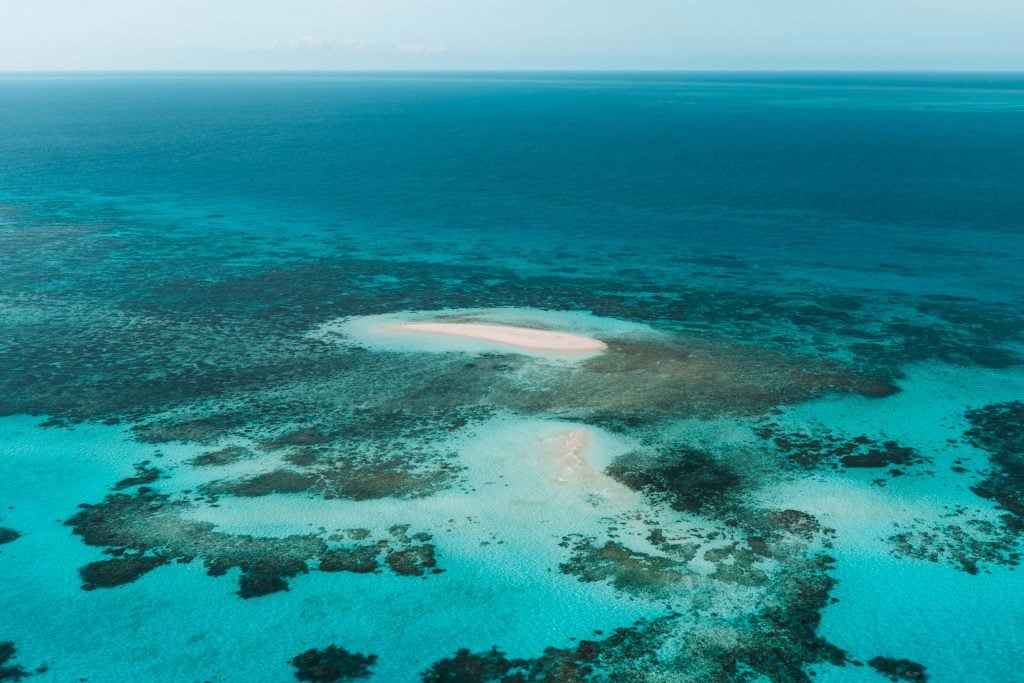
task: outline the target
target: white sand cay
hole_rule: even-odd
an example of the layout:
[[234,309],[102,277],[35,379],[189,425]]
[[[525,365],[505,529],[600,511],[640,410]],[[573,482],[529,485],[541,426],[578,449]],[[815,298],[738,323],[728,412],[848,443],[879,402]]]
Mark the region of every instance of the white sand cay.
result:
[[491,324],[422,322],[424,323],[406,323],[395,325],[392,329],[399,330],[431,333],[477,339],[530,349],[566,352],[592,352],[606,349],[608,345],[597,339],[567,333],[531,328]]
[[391,313],[340,318],[326,321],[308,332],[311,337],[328,343],[353,344],[368,350],[407,353],[514,353],[556,363],[579,362],[609,350],[608,339],[661,339],[663,335],[647,326],[612,318],[599,317],[585,311],[559,311],[524,308],[500,307],[484,309],[450,309],[423,311],[398,311]]

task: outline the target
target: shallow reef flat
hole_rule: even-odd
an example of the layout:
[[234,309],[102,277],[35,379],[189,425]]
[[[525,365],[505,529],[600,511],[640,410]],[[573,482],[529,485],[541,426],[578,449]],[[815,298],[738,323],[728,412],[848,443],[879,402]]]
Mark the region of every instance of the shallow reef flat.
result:
[[[106,426],[64,418],[6,418],[2,456],[10,540],[0,554],[11,587],[3,608],[24,623],[13,651],[43,679],[70,671],[137,672],[162,681],[210,671],[231,681],[273,673],[279,679],[337,670],[337,677],[438,681],[699,679],[842,680],[965,669],[914,640],[881,637],[894,624],[907,624],[897,601],[863,602],[866,594],[908,595],[914,580],[988,600],[1012,579],[1019,543],[1011,476],[1017,411],[1010,399],[1024,388],[1024,377],[992,369],[987,381],[938,363],[912,368],[897,382],[847,363],[683,335],[588,313],[503,308],[411,312],[324,322],[303,334],[322,359],[354,357],[339,371],[231,392],[137,417],[105,415]],[[567,357],[451,335],[394,336],[382,329],[397,319],[520,325],[600,339],[605,347],[586,357]],[[81,607],[76,622],[59,610],[42,614],[16,596],[40,590]],[[159,656],[145,643],[181,623],[169,652]],[[879,637],[856,635],[866,613],[879,624]],[[54,651],[54,628],[83,647]],[[54,560],[45,573],[31,569],[41,553]],[[135,617],[114,616],[127,601],[140,606]],[[868,567],[892,566],[881,586]],[[86,644],[75,631],[103,622]],[[926,625],[936,638],[957,622]],[[125,649],[123,639],[141,627],[136,647]],[[860,588],[837,599],[842,580]]]

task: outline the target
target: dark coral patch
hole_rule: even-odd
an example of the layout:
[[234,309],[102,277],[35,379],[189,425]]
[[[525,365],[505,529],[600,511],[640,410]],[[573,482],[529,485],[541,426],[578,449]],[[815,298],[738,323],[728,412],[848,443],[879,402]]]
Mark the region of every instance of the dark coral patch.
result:
[[809,541],[824,530],[816,518],[810,514],[795,510],[788,509],[769,513],[769,519],[775,527],[805,540]]
[[657,498],[666,499],[674,509],[697,512],[708,506],[719,507],[739,489],[741,484],[740,476],[734,470],[705,452],[683,446],[664,447],[653,455],[640,451],[624,455],[606,469],[607,474],[634,490],[643,491]]
[[423,544],[415,545],[403,550],[395,550],[388,553],[386,557],[386,562],[396,574],[408,576],[422,576],[429,570],[433,573],[438,573],[433,544]]
[[231,482],[221,482],[203,487],[203,492],[210,495],[227,494],[244,497],[258,497],[278,493],[298,493],[311,491],[318,482],[318,478],[312,474],[308,474],[286,469],[278,469],[247,478]]
[[[591,538],[570,536],[563,539],[561,545],[572,550],[571,558],[559,566],[563,573],[576,576],[580,581],[609,581],[617,588],[628,592],[670,595],[684,586],[690,586],[706,577],[722,582],[746,586],[761,586],[771,584],[771,576],[762,565],[767,558],[783,563],[798,561],[793,556],[813,534],[824,534],[826,530],[807,526],[802,527],[801,543],[794,544],[791,538],[751,535],[724,543],[721,533],[713,531],[700,532],[693,530],[688,538],[668,539],[661,529],[654,528],[646,539],[664,554],[658,555],[635,550],[613,540],[600,544]],[[696,572],[688,564],[697,557],[714,567],[712,573]]]
[[[158,552],[163,560],[189,561],[197,557],[203,557],[211,576],[223,575],[229,568],[237,567],[242,570],[240,594],[247,598],[287,588],[286,579],[307,571],[306,560],[315,557],[326,549],[323,542],[313,537],[260,538],[249,536],[234,536],[215,531],[213,524],[182,519],[179,515],[185,506],[171,501],[167,496],[141,488],[135,495],[116,494],[109,496],[102,504],[82,506],[81,511],[67,521],[88,545],[105,546],[112,552],[127,551],[138,553]],[[139,560],[130,565],[102,564],[99,570],[123,574],[133,566],[142,567],[155,560]],[[92,587],[109,587],[102,583]]]
[[[459,649],[453,656],[434,663],[422,676],[423,683],[482,683],[524,680],[521,669],[528,665],[527,660],[509,660],[504,652],[500,651],[496,646],[489,651],[482,653],[474,653],[465,648]],[[514,669],[520,669],[516,674],[516,678],[509,677]]]
[[319,566],[320,571],[331,572],[346,571],[356,573],[371,573],[377,571],[379,567],[379,556],[381,552],[381,546],[344,547],[336,548],[327,551],[321,556]]
[[923,682],[927,680],[926,667],[910,660],[878,656],[868,660],[868,664],[881,674],[893,681],[918,681]]
[[267,569],[256,567],[246,568],[239,580],[239,586],[238,595],[244,599],[266,596],[277,592],[289,590],[286,579],[309,570],[305,562],[296,561],[292,563],[292,567],[282,569],[278,565],[274,565]]
[[81,568],[80,573],[83,582],[82,589],[91,590],[98,588],[109,588],[133,582],[143,575],[158,567],[169,563],[170,559],[165,556],[157,555],[126,554],[113,559],[93,562]]
[[20,538],[21,534],[13,529],[4,527],[0,527],[0,544],[4,544],[12,542]]
[[[394,457],[389,459],[356,462],[340,459],[332,465],[316,466],[300,471],[283,468],[237,480],[216,482],[203,487],[203,492],[211,496],[228,495],[247,497],[257,497],[275,493],[311,493],[327,499],[344,498],[354,500],[365,500],[389,497],[404,498],[423,497],[449,485],[455,476],[455,469],[446,463],[433,468],[417,468],[406,459]],[[317,461],[302,461],[312,465]]]
[[[777,608],[768,608],[766,617],[756,617],[748,629],[731,633],[737,640],[728,646],[721,645],[698,629],[685,625],[672,615],[618,629],[602,640],[583,640],[571,648],[547,647],[541,656],[531,659],[510,658],[497,647],[476,653],[462,648],[451,657],[436,662],[422,674],[423,683],[582,683],[593,680],[640,683],[654,679],[723,681],[752,680],[760,676],[767,680],[805,683],[812,680],[803,669],[806,663],[824,661],[841,666],[845,660],[843,653],[815,635],[817,604],[821,596],[818,585],[794,586],[795,590],[810,588],[808,600],[798,600],[792,611],[779,612]],[[672,639],[674,654],[667,658],[659,652],[660,644]],[[724,619],[713,626],[728,631],[734,627]],[[828,583],[822,585],[827,593]]]
[[332,437],[315,427],[305,427],[290,431],[268,440],[261,443],[261,447],[267,450],[277,450],[288,447],[295,446],[307,446],[327,443],[331,441]]
[[147,443],[188,442],[207,444],[214,443],[229,430],[242,426],[253,416],[237,410],[200,417],[183,417],[166,419],[135,426],[132,430],[137,440]]
[[[795,403],[833,392],[860,393],[866,377],[844,366],[814,358],[784,353],[773,350],[693,337],[678,337],[656,341],[610,340],[607,352],[586,360],[577,368],[553,369],[536,378],[534,386],[494,397],[507,406],[527,413],[572,411],[585,420],[611,426],[626,419],[645,424],[678,417],[758,413],[778,405]],[[867,389],[873,396],[884,392],[877,387],[880,380],[872,379]]]
[[991,469],[983,481],[971,488],[977,495],[993,500],[1006,512],[1004,519],[1007,525],[1017,534],[1024,532],[1024,402],[1015,401],[1006,403],[994,404],[968,411],[966,416],[972,427],[964,434],[969,443],[990,453]]
[[664,670],[664,664],[655,665],[657,645],[671,630],[671,619],[661,619],[650,622],[640,622],[632,627],[616,629],[610,636],[598,641],[582,640],[573,648],[547,647],[541,656],[532,659],[510,658],[496,646],[485,652],[474,653],[465,648],[458,650],[453,656],[436,662],[421,675],[423,683],[581,683],[592,680],[592,676],[599,671],[605,675],[597,680],[612,680],[624,683],[639,683],[649,679],[649,670]]
[[303,681],[313,681],[327,683],[367,678],[372,674],[371,669],[377,659],[377,655],[369,654],[353,653],[343,648],[329,644],[324,650],[310,649],[295,657],[292,661],[297,679]]
[[160,470],[145,463],[136,465],[136,474],[121,480],[114,485],[114,490],[121,490],[132,487],[151,484],[157,480],[161,474]]
[[636,592],[661,591],[686,581],[689,572],[683,563],[671,558],[652,555],[630,549],[619,543],[611,541],[599,546],[594,544],[593,539],[584,538],[575,540],[572,558],[559,566],[563,573],[576,576],[580,581],[591,582],[608,580],[619,589]]
[[724,671],[733,676],[748,667],[765,675],[769,680],[788,681],[811,681],[803,668],[805,663],[817,661],[843,666],[846,661],[846,654],[817,633],[822,610],[828,603],[829,595],[836,581],[825,573],[832,567],[832,559],[824,555],[812,561],[817,565],[818,571],[793,572],[781,585],[773,600],[768,602],[758,617],[756,635],[752,641],[719,654],[718,659]]
[[[928,463],[929,459],[914,449],[904,446],[892,440],[878,440],[862,435],[851,438],[836,436],[823,429],[803,431],[786,431],[776,422],[766,422],[755,430],[756,435],[771,442],[778,451],[784,455],[786,463],[804,469],[824,467],[835,469],[850,468],[883,468],[893,466],[909,467]],[[895,468],[889,471],[894,477],[903,472]]]
[[897,554],[935,562],[947,562],[971,574],[978,574],[988,564],[1019,566],[1021,559],[1019,542],[1024,530],[1024,402],[1015,401],[988,405],[965,412],[970,426],[963,437],[970,444],[989,453],[989,467],[980,482],[970,488],[976,495],[994,502],[1003,512],[997,522],[969,517],[966,509],[958,508],[952,515],[961,518],[958,522],[925,528],[915,528],[895,534],[889,539]]
[[190,465],[201,467],[221,466],[228,465],[251,456],[251,452],[246,448],[235,446],[218,449],[202,454],[189,461]]
[[210,576],[222,576],[235,567],[241,571],[238,594],[244,598],[257,597],[288,589],[288,579],[308,572],[313,566],[325,571],[353,571],[361,573],[376,570],[382,554],[409,552],[409,559],[396,563],[402,570],[430,568],[437,572],[433,546],[414,545],[408,535],[392,533],[390,539],[372,542],[355,549],[350,541],[366,538],[365,530],[354,530],[345,545],[336,545],[313,535],[295,535],[284,537],[261,537],[228,534],[216,531],[213,524],[185,519],[180,515],[189,508],[186,504],[142,487],[134,495],[112,494],[99,504],[80,506],[82,510],[66,522],[89,545],[105,547],[105,552],[115,558],[89,564],[81,570],[85,589],[108,588],[130,582],[163,564],[202,559]]
[[0,681],[19,681],[32,675],[21,666],[12,662],[16,653],[16,649],[13,642],[7,641],[5,642],[0,642]]
[[[472,415],[481,413],[471,408],[452,411],[425,409],[419,411],[391,410],[385,407],[359,409],[332,407],[311,407],[310,412],[326,413],[333,427],[313,426],[287,430],[259,441],[259,448],[284,460],[267,470],[235,479],[214,481],[203,486],[200,491],[212,497],[223,495],[255,497],[277,493],[314,495],[327,499],[369,500],[388,497],[417,498],[448,488],[457,480],[458,472],[454,454],[443,442],[447,431],[465,426]],[[249,450],[237,446],[219,449],[194,458],[190,464],[201,466],[225,465],[253,456]]]
[[978,574],[983,564],[999,564],[1013,567],[1020,565],[1021,555],[1016,546],[1017,534],[1004,526],[993,524],[987,520],[967,519],[964,523],[941,525],[930,528],[905,531],[893,535],[889,540],[893,545],[896,553],[903,556],[934,562],[946,562],[970,574]]
[[[561,565],[561,570],[584,581],[608,581],[621,590],[665,599],[709,590],[731,592],[729,586],[715,587],[716,582],[752,587],[764,592],[755,611],[744,613],[742,620],[710,610],[701,613],[696,625],[687,618],[676,623],[677,614],[639,627],[646,633],[634,642],[648,647],[671,638],[676,653],[671,660],[653,658],[646,665],[641,651],[623,660],[600,644],[588,643],[582,650],[596,654],[603,680],[646,680],[641,673],[649,667],[672,680],[749,680],[759,675],[767,680],[810,681],[805,665],[823,661],[839,667],[846,663],[845,653],[817,634],[821,611],[827,605],[835,580],[828,576],[834,562],[828,555],[808,554],[808,542],[819,538],[827,548],[832,532],[811,516],[795,510],[756,511],[737,506],[716,512],[716,518],[728,513],[725,524],[727,531],[691,529],[676,538],[655,526],[646,538],[662,555],[634,550],[613,539],[602,543],[583,537],[566,537],[561,544],[572,551],[570,559]],[[497,661],[494,653],[472,656],[465,652],[444,666],[472,667],[483,656],[492,667]],[[502,681],[544,681],[524,673],[524,678],[497,678]],[[533,666],[532,660],[511,673],[514,677]],[[699,566],[689,564],[699,557]],[[709,575],[705,565],[714,566]]]

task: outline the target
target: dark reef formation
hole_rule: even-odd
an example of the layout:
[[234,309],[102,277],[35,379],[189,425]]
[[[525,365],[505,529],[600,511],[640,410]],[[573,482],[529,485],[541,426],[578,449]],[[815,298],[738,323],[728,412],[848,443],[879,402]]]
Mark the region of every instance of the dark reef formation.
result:
[[[702,614],[698,625],[676,614],[622,628],[602,640],[584,640],[572,648],[547,648],[540,657],[532,659],[510,659],[496,647],[487,652],[473,653],[465,648],[434,664],[422,674],[424,683],[579,683],[609,680],[640,683],[662,675],[670,680],[706,680],[718,683],[760,680],[807,682],[812,680],[803,668],[808,664],[825,661],[837,666],[845,665],[845,653],[816,635],[819,615],[834,582],[823,573],[829,562],[823,558],[818,563],[786,574],[779,587],[783,589],[760,610],[741,621]],[[673,642],[673,655],[668,661],[659,652],[660,644],[668,641]]]
[[[889,540],[898,555],[934,562],[945,562],[970,574],[977,574],[985,565],[994,564],[1014,567],[1020,564],[1021,554],[1018,548],[1018,535],[1004,527],[984,520],[965,517],[962,523],[912,529],[894,534]],[[957,516],[964,517],[966,513],[962,510]]]
[[[577,651],[549,649],[538,662],[509,662],[497,651],[475,655],[465,651],[437,665],[425,676],[425,680],[541,681],[646,680],[644,670],[658,671],[685,680],[739,681],[743,680],[810,681],[805,666],[823,661],[841,667],[848,661],[844,652],[816,634],[821,611],[827,604],[835,581],[828,575],[834,560],[826,554],[809,550],[809,542],[827,550],[835,533],[807,514],[792,510],[758,512],[724,501],[714,512],[728,520],[725,531],[692,530],[679,538],[654,527],[646,539],[659,553],[636,550],[616,541],[567,536],[561,544],[572,552],[560,570],[583,581],[606,581],[622,591],[672,603],[679,596],[720,592],[722,596],[738,589],[758,592],[757,608],[744,611],[742,618],[705,610],[695,617],[681,612],[619,632],[611,640],[582,643]],[[675,654],[669,662],[655,658],[656,643],[666,639],[673,641]],[[556,660],[564,678],[537,675]],[[474,666],[487,673],[474,679]],[[602,673],[592,680],[590,673]]]
[[673,339],[653,341],[609,340],[609,351],[582,362],[579,367],[543,368],[543,372],[530,373],[529,384],[522,383],[490,398],[495,404],[526,413],[565,414],[590,422],[607,425],[649,423],[687,416],[708,417],[725,414],[758,414],[774,406],[795,403],[830,393],[854,393],[881,397],[897,390],[883,379],[870,377],[837,363],[770,349],[677,335]]
[[0,681],[10,681],[14,682],[22,680],[32,675],[31,673],[13,662],[16,654],[16,647],[12,641],[0,642]]
[[133,495],[113,494],[100,504],[81,506],[82,510],[67,522],[87,545],[103,547],[111,559],[90,563],[81,569],[84,589],[109,588],[131,582],[158,567],[173,562],[203,561],[210,576],[222,576],[235,567],[241,570],[238,594],[244,598],[253,598],[288,589],[287,580],[311,570],[369,572],[380,571],[385,564],[398,574],[416,576],[443,571],[437,568],[434,550],[426,534],[407,535],[408,526],[393,527],[386,538],[374,540],[363,530],[351,530],[344,536],[333,536],[325,541],[316,535],[277,537],[260,537],[226,534],[215,530],[213,524],[184,519],[181,515],[189,505],[143,487]]
[[306,466],[302,469],[289,469],[283,468],[237,480],[216,482],[202,487],[202,492],[210,496],[227,495],[246,497],[257,497],[275,493],[311,493],[328,500],[340,498],[365,500],[389,497],[402,498],[413,498],[425,496],[447,485],[455,476],[454,467],[442,461],[437,467],[424,471],[418,470],[405,459],[397,456],[371,461],[365,458],[355,461],[334,457],[334,464],[317,466],[305,460],[297,462],[297,458],[292,455],[290,462]]
[[684,562],[672,557],[653,555],[631,549],[611,540],[599,546],[594,544],[594,539],[576,539],[566,538],[562,544],[573,548],[573,556],[559,567],[563,573],[577,576],[580,581],[609,581],[618,589],[633,592],[650,594],[655,597],[660,593],[681,588],[693,580]]
[[217,467],[231,464],[252,457],[252,452],[248,449],[236,446],[229,446],[204,453],[192,459],[189,463],[197,467]]
[[[423,683],[569,683],[593,680],[594,674],[614,671],[614,680],[630,683],[646,680],[645,666],[650,666],[655,654],[655,644],[672,632],[668,619],[619,629],[605,639],[598,641],[583,640],[573,649],[547,648],[541,657],[530,659],[509,659],[497,646],[486,652],[474,653],[466,649],[460,649],[451,657],[438,661],[422,674]],[[621,666],[629,661],[630,666]]]
[[1003,519],[1008,528],[1017,534],[1024,532],[1024,402],[1014,402],[995,404],[968,411],[966,415],[971,427],[965,434],[966,441],[990,453],[991,469],[984,480],[972,488],[976,494],[994,501],[1005,513]]
[[878,656],[867,661],[869,665],[891,681],[927,681],[926,668],[922,665],[907,659],[900,659]]
[[966,411],[966,417],[971,427],[964,434],[965,441],[989,454],[989,467],[979,482],[970,488],[974,493],[984,499],[992,501],[1002,513],[996,522],[972,516],[967,509],[958,508],[949,515],[955,520],[949,524],[901,531],[890,538],[896,552],[900,555],[937,562],[947,562],[971,574],[976,574],[987,565],[1019,566],[1022,558],[1019,542],[1024,534],[1024,403],[1015,401],[988,405]]
[[656,449],[651,453],[641,451],[631,453],[617,459],[607,470],[607,474],[634,490],[642,491],[657,499],[666,500],[674,510],[698,512],[707,507],[722,507],[741,487],[741,476],[731,467],[702,451],[681,444],[669,444]]
[[126,478],[114,484],[113,489],[117,491],[138,486],[152,484],[162,475],[158,468],[150,466],[148,462],[136,465],[136,474]]
[[755,434],[761,438],[771,442],[784,457],[784,462],[793,467],[807,469],[828,468],[837,470],[848,469],[873,469],[890,468],[887,473],[893,477],[904,473],[905,468],[929,463],[930,459],[913,449],[899,444],[892,440],[880,440],[861,435],[850,438],[840,437],[822,428],[802,431],[787,431],[777,423],[769,421],[761,424],[755,430]]
[[371,670],[377,659],[377,655],[354,653],[331,644],[322,650],[310,649],[292,659],[292,664],[296,669],[295,676],[298,680],[330,683],[367,678],[371,676]]
[[4,527],[0,527],[0,545],[13,542],[21,537],[20,533],[13,529]]

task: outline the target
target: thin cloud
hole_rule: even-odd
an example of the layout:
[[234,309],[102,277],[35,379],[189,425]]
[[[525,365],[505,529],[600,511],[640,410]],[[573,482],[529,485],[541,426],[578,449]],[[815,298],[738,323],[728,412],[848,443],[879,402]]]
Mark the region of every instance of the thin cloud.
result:
[[447,53],[449,50],[447,46],[440,44],[413,42],[396,44],[359,40],[333,40],[311,35],[307,35],[295,39],[274,41],[261,46],[258,51],[266,53],[287,54],[315,54],[326,55],[349,54],[375,54],[379,55],[398,54],[430,57]]
[[432,56],[448,52],[447,46],[438,44],[412,43],[404,43],[394,46],[394,49],[399,52],[425,56]]

